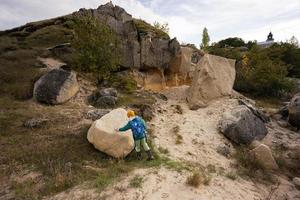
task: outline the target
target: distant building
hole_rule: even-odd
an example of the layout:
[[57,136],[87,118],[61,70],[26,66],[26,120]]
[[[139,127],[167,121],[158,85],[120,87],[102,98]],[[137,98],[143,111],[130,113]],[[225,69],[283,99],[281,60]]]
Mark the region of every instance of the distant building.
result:
[[266,41],[264,42],[258,42],[257,45],[263,48],[267,48],[271,46],[275,43],[274,40],[272,32],[270,32],[268,36]]

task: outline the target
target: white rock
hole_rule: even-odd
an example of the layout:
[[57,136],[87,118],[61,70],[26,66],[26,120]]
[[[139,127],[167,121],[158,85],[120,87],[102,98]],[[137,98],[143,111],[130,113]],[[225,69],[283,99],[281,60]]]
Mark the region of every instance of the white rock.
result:
[[119,108],[112,111],[93,123],[88,132],[87,138],[89,142],[93,144],[95,148],[113,157],[118,158],[124,158],[133,150],[134,146],[134,142],[131,130],[124,132],[116,132],[115,129],[124,126],[128,122],[127,113],[125,109]]

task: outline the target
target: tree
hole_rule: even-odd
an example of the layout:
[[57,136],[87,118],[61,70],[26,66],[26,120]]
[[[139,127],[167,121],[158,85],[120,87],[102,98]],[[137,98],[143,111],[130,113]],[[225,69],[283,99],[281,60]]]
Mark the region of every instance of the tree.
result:
[[80,16],[75,19],[74,32],[74,39],[72,43],[73,46],[76,50],[75,57],[74,57],[76,68],[82,71],[87,72],[97,73],[98,81],[109,78],[111,72],[117,70],[120,62],[120,56],[119,41],[114,31],[109,28],[106,24],[99,22],[94,16],[90,15]]
[[168,34],[169,34],[169,24],[166,22],[162,24],[156,21],[155,21],[153,25],[154,27],[155,28],[160,30]]
[[296,47],[297,49],[299,47],[299,43],[298,39],[294,36],[292,36],[288,43],[289,43]]
[[229,38],[222,40],[217,43],[217,45],[220,45],[218,46],[222,48],[227,47],[241,47],[246,45],[243,39],[241,38],[235,37],[233,38]]
[[208,32],[208,29],[206,27],[203,29],[202,38],[202,42],[200,46],[201,49],[205,50],[207,49],[209,45],[210,39]]

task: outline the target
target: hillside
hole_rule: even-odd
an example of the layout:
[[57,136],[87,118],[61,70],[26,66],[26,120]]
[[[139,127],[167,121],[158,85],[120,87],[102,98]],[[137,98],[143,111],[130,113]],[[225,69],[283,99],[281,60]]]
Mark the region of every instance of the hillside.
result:
[[[300,108],[297,102],[300,98],[297,94],[287,102],[283,102],[279,99],[261,98],[253,100],[233,90],[233,86],[236,79],[236,60],[208,54],[190,45],[180,46],[176,38],[172,39],[166,33],[139,19],[135,19],[121,7],[109,3],[94,9],[81,9],[69,15],[32,23],[0,33],[0,145],[0,200],[22,200],[45,199],[50,200],[75,199],[196,199],[291,200],[300,199],[300,136],[298,130],[300,126]],[[99,81],[96,74],[80,70],[74,67],[74,24],[76,19],[90,14],[101,23],[105,23],[116,35],[121,42],[121,60],[119,68],[111,73],[109,79]],[[150,161],[146,161],[146,153],[142,151],[142,160],[137,160],[132,133],[123,135],[115,131],[117,118],[110,113],[118,108],[131,109],[147,121],[147,139],[155,159]],[[109,139],[100,142],[106,147],[99,147],[88,140],[88,134],[101,134]],[[105,116],[112,123],[108,124],[101,123]],[[124,154],[121,150],[124,146],[132,152]],[[91,127],[95,127],[98,132],[92,133]],[[117,137],[115,144],[110,142]]]

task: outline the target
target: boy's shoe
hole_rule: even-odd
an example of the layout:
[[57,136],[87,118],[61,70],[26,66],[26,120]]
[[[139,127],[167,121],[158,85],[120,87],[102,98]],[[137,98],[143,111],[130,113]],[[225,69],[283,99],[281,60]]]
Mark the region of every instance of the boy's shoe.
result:
[[137,160],[141,160],[142,159],[141,152],[137,152]]
[[154,160],[154,156],[152,154],[151,150],[147,151],[146,151],[148,158],[147,159],[148,161],[153,160]]

